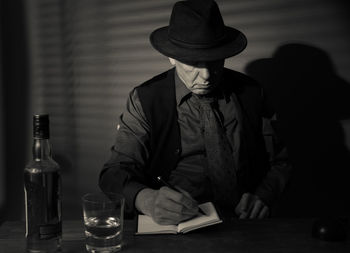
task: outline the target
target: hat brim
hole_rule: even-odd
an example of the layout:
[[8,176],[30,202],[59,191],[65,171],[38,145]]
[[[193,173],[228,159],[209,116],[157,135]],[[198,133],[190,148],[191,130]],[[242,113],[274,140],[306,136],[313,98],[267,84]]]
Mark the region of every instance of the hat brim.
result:
[[225,26],[226,31],[226,35],[225,39],[221,44],[214,47],[206,48],[188,48],[174,44],[168,38],[168,26],[156,29],[150,36],[150,41],[153,47],[157,50],[164,55],[175,59],[181,61],[211,61],[225,59],[231,57],[240,53],[246,48],[247,44],[247,40],[244,34],[238,30],[231,27]]

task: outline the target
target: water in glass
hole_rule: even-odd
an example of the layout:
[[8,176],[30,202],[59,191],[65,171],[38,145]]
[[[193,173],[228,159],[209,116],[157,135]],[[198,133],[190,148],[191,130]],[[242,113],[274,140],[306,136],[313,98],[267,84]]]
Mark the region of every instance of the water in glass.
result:
[[101,253],[108,252],[115,252],[121,250],[122,234],[122,225],[119,219],[115,217],[85,217],[84,222],[85,226],[86,244],[86,249],[90,252],[97,252]]

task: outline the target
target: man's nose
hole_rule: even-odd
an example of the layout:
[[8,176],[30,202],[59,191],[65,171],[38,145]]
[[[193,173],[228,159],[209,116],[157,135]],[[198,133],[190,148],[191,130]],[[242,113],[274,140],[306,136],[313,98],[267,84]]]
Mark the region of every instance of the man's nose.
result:
[[208,68],[206,67],[202,67],[200,70],[200,75],[202,79],[207,80],[210,78],[210,72]]

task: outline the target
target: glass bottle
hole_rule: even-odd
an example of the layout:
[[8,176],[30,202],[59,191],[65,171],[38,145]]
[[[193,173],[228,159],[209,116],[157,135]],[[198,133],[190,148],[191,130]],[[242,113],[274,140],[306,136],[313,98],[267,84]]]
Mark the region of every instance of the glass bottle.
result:
[[49,125],[49,115],[33,115],[33,159],[26,166],[24,172],[25,209],[26,223],[27,252],[58,252],[61,248],[62,225],[61,206],[61,178],[59,165],[52,159],[51,152]]

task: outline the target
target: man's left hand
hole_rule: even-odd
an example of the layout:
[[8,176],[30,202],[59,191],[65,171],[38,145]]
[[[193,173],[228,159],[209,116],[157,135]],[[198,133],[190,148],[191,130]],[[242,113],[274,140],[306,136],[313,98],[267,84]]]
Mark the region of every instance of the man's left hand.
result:
[[234,212],[238,215],[239,219],[262,219],[268,217],[269,213],[269,207],[256,195],[249,193],[244,193],[240,201],[236,207]]

